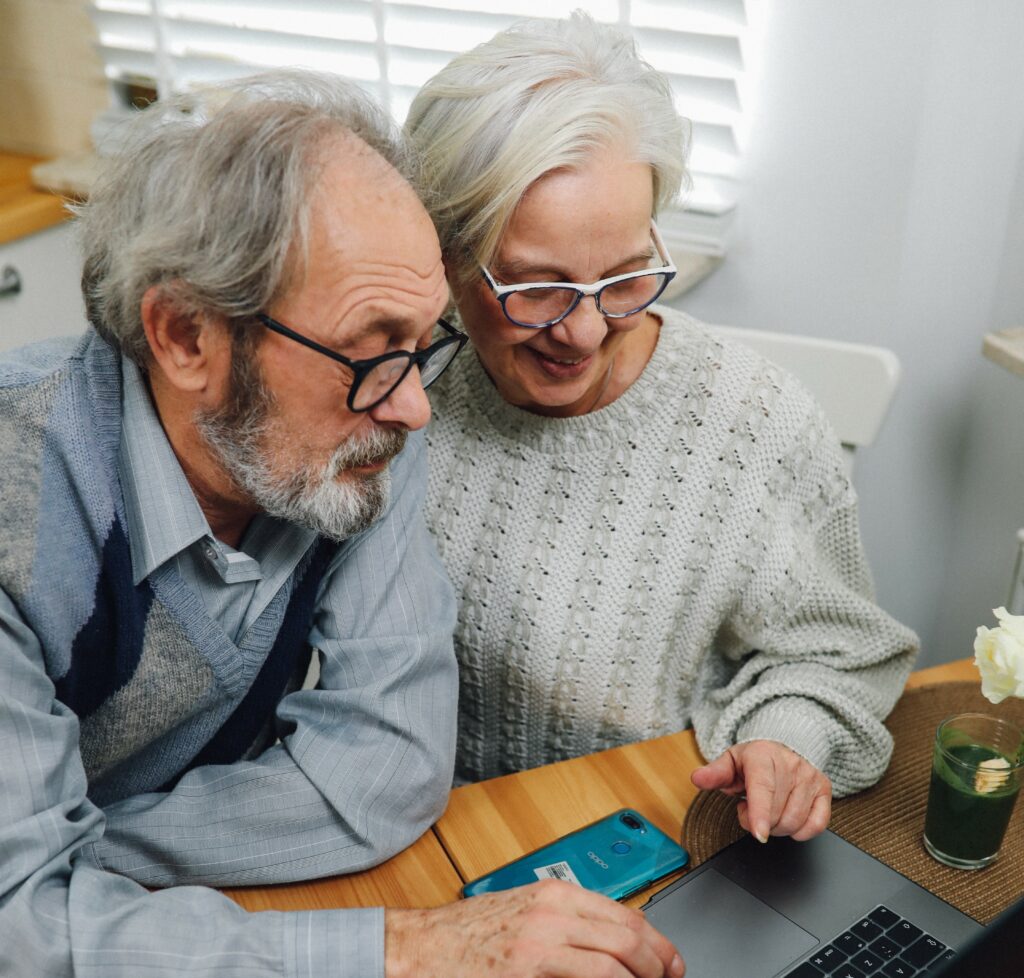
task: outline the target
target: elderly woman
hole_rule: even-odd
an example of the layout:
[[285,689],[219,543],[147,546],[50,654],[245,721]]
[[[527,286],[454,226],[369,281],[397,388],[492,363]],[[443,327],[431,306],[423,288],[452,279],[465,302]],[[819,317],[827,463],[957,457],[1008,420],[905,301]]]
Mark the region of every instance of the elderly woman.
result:
[[454,60],[425,86],[412,105],[406,129],[420,153],[459,318],[476,351],[455,364],[435,388],[428,518],[461,601],[455,642],[461,666],[458,773],[464,779],[485,778],[693,726],[703,754],[716,759],[692,776],[699,787],[741,794],[740,822],[763,842],[770,833],[809,839],[829,821],[831,795],[854,792],[878,780],[892,746],[882,721],[898,697],[916,651],[915,637],[876,606],[859,537],[855,498],[838,445],[819,408],[796,381],[743,346],[720,339],[684,313],[655,303],[675,271],[653,218],[677,193],[684,177],[684,130],[665,79],[640,60],[630,39],[580,14],[567,21],[522,23]]

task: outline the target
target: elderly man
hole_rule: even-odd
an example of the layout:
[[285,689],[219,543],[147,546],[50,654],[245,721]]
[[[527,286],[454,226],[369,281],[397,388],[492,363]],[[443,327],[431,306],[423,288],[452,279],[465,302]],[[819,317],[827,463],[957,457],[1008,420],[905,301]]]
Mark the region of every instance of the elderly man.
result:
[[[90,329],[83,339],[25,347],[0,362],[0,973],[18,975],[420,975],[682,974],[674,949],[631,911],[563,884],[547,884],[428,911],[365,910],[248,914],[207,886],[284,881],[366,868],[414,841],[443,810],[453,766],[456,676],[451,644],[453,599],[420,517],[426,459],[418,434],[431,413],[423,390],[452,360],[464,338],[437,319],[448,301],[439,246],[428,217],[403,176],[409,161],[380,112],[348,85],[318,77],[284,73],[213,93],[199,107],[175,103],[141,114],[137,138],[81,212]],[[301,689],[313,649],[321,671],[315,689]]]

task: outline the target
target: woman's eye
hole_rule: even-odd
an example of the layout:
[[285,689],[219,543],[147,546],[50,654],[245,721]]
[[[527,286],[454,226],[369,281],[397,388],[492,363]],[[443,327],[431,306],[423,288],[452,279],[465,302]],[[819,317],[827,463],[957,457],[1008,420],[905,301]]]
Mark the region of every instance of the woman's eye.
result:
[[517,294],[522,297],[531,300],[541,300],[550,297],[551,289],[546,287],[539,287],[535,288],[522,290]]

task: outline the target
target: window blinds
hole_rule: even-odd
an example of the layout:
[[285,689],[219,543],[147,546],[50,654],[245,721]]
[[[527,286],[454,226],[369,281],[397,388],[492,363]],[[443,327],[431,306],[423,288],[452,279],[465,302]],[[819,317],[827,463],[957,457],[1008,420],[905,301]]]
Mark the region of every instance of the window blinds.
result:
[[564,17],[581,6],[598,20],[626,25],[636,36],[642,56],[669,78],[681,113],[692,121],[691,174],[694,182],[682,209],[662,218],[669,244],[708,254],[721,254],[736,198],[736,185],[748,22],[743,0],[374,0],[91,0],[89,4],[108,78],[114,83],[147,85],[161,93],[186,90],[211,81],[240,76],[271,67],[296,65],[345,74],[375,93],[401,122],[417,89],[455,54],[466,50],[523,16]]

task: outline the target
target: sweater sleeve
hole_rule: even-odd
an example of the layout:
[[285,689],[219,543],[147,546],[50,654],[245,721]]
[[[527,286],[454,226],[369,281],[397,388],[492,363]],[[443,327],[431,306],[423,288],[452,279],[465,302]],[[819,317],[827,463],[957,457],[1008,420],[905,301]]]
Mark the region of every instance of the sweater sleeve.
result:
[[4,746],[0,775],[0,974],[37,976],[41,978],[116,978],[244,975],[256,977],[325,975],[359,978],[383,974],[383,911],[377,910],[248,913],[220,893],[203,887],[185,887],[150,893],[137,883],[97,867],[84,853],[104,833],[104,813],[86,797],[86,777],[78,747],[78,719],[55,698],[38,641],[6,594],[0,591],[0,744]]
[[318,688],[286,695],[277,708],[282,741],[251,761],[197,767],[183,776],[170,792],[134,796],[106,808],[106,831],[91,849],[98,864],[152,887],[184,884],[241,885],[291,881],[357,871],[377,864],[414,842],[444,811],[454,767],[457,672],[452,643],[454,598],[421,515],[425,483],[425,444],[416,435],[392,466],[393,492],[389,511],[359,538],[342,548],[325,580],[309,643],[322,655]]
[[891,758],[892,740],[883,723],[902,691],[917,651],[917,636],[883,611],[874,601],[873,587],[859,532],[856,498],[844,466],[841,448],[817,405],[801,390],[796,394],[800,420],[790,428],[795,434],[773,456],[765,479],[766,492],[750,532],[752,558],[740,599],[721,630],[715,654],[709,657],[706,680],[692,717],[699,744],[706,757],[715,757],[732,744],[761,739],[776,740],[794,750],[829,775],[837,798],[864,789],[879,780]]

